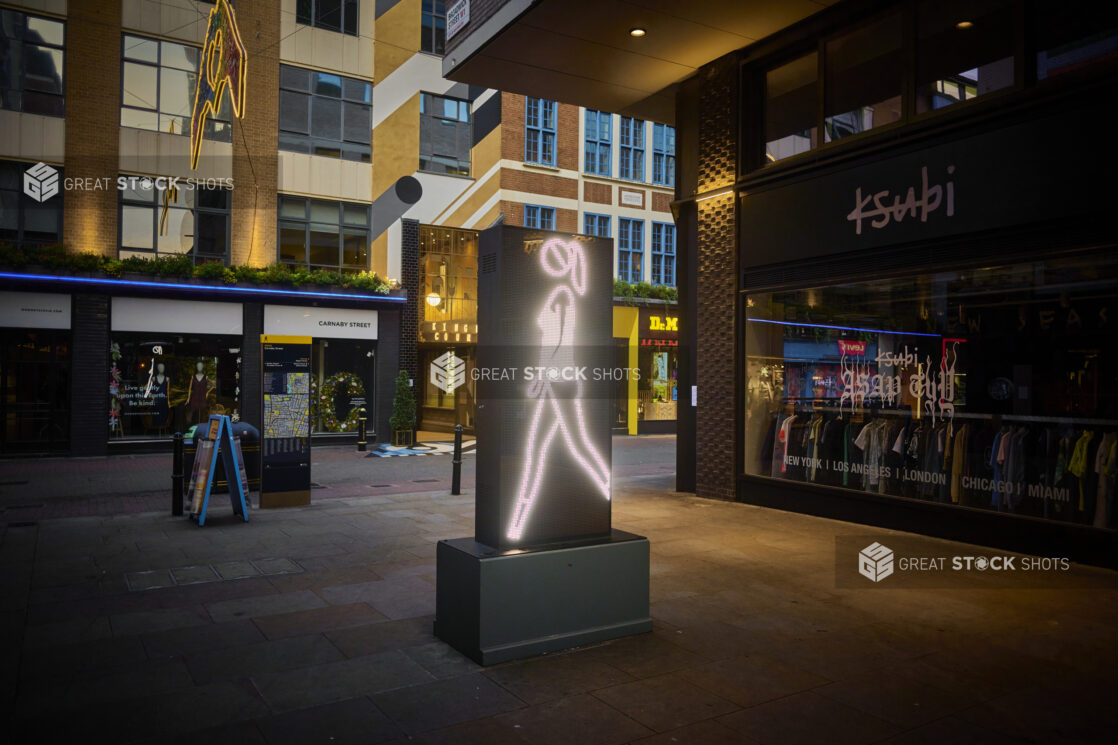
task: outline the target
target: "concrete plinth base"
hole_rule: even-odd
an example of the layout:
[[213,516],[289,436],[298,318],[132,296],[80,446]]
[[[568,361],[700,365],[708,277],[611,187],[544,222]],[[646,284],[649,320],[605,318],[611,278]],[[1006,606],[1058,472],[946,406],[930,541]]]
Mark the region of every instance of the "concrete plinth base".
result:
[[499,551],[468,538],[439,541],[437,548],[437,585],[435,635],[478,663],[488,665],[652,630],[649,608],[649,543],[647,538],[615,530],[610,538],[601,541],[543,550]]

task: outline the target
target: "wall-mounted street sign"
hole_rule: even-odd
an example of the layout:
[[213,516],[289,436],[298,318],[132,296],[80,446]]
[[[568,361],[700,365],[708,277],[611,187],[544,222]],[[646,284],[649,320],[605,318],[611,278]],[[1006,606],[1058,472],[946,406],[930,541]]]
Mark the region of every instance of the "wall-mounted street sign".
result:
[[262,465],[260,507],[264,508],[306,505],[310,503],[310,422],[311,336],[296,336],[262,335],[262,390],[263,394]]
[[470,17],[470,0],[456,0],[447,9],[447,22],[446,39],[450,40],[469,23]]
[[216,0],[209,14],[207,27],[203,43],[191,120],[191,169],[197,168],[206,117],[217,112],[227,87],[230,97],[231,107],[235,116],[243,117],[244,113],[247,70],[247,54],[239,32],[235,12],[228,0]]
[[[241,516],[247,522],[249,518],[247,508],[248,482],[240,440],[233,434],[231,417],[224,415],[211,415],[204,436],[196,435],[197,449],[188,491],[191,501],[190,516],[200,527],[205,524],[210,498],[214,483],[218,453],[221,453],[234,514]],[[200,426],[196,431],[203,432]]]
[[626,368],[615,368],[612,339],[612,241],[500,225],[481,233],[479,252],[479,342],[476,365],[469,373],[476,382],[477,438],[475,537],[440,541],[437,550],[436,635],[484,665],[648,630],[648,539],[611,529],[611,392]]

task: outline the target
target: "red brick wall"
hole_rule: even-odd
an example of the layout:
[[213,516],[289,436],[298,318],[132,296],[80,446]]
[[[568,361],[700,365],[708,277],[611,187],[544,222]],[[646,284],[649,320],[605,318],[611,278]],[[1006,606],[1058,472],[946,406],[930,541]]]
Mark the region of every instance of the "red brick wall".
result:
[[574,199],[578,198],[578,180],[573,178],[565,178],[548,173],[544,173],[504,168],[501,173],[501,188],[544,195]]
[[[501,150],[502,158],[520,161],[524,161],[524,137],[526,96],[504,92],[500,94],[502,98],[502,123]],[[556,167],[577,171],[579,154],[579,107],[560,103],[557,108],[556,119],[557,137]]]
[[570,210],[558,208],[556,211],[556,230],[561,232],[576,233],[580,232],[578,222],[578,212],[575,210]]
[[606,184],[602,184],[585,181],[583,184],[583,199],[588,202],[603,204],[613,204],[613,186]]
[[672,199],[671,195],[659,192],[653,192],[652,197],[652,210],[659,212],[670,212]]
[[560,168],[578,171],[579,164],[579,108],[573,105],[565,104],[559,104],[557,114],[557,160],[556,165]]

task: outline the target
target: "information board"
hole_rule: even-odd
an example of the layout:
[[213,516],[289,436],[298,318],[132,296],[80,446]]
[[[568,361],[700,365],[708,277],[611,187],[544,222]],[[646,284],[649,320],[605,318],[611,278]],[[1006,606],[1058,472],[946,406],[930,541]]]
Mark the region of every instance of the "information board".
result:
[[310,504],[310,424],[311,337],[262,335],[262,357],[263,426],[261,436],[262,471],[260,506],[264,508]]

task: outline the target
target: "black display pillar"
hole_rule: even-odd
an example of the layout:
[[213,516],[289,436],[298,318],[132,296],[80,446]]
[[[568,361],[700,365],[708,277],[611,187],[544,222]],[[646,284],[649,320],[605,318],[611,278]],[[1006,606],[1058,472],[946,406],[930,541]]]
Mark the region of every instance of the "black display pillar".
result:
[[648,539],[611,528],[611,394],[616,378],[637,372],[614,366],[612,351],[612,242],[606,239],[567,235],[501,225],[482,232],[479,250],[479,344],[477,350],[477,459],[475,537],[440,541],[437,548],[436,635],[483,665],[651,630],[649,611],[649,546]]

